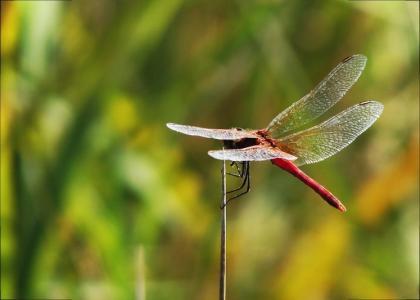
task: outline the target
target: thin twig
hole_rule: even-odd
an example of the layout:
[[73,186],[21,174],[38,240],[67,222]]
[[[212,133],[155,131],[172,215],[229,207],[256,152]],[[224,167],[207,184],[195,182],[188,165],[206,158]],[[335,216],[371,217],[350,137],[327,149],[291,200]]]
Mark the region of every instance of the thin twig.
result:
[[219,300],[226,300],[226,212],[227,208],[226,197],[226,170],[225,161],[223,161],[222,174],[222,187],[221,210],[221,240],[220,263],[220,275],[219,296]]

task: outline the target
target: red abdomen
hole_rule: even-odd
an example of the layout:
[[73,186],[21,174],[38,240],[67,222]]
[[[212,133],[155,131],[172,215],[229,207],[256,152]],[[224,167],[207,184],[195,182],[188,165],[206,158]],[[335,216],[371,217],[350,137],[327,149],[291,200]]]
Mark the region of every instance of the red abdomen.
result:
[[345,206],[339,201],[337,197],[336,197],[324,187],[317,182],[306,174],[290,161],[279,158],[270,160],[275,165],[288,172],[300,180],[311,188],[323,198],[327,203],[343,212],[346,211]]

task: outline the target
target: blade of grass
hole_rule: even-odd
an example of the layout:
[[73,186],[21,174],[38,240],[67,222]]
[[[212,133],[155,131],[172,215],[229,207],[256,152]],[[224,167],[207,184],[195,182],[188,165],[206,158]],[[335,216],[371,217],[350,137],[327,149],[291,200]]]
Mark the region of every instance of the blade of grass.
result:
[[220,264],[220,275],[219,296],[219,300],[226,300],[226,216],[227,216],[226,212],[227,208],[226,202],[226,170],[225,161],[223,161],[222,172],[222,187],[221,210],[221,241]]

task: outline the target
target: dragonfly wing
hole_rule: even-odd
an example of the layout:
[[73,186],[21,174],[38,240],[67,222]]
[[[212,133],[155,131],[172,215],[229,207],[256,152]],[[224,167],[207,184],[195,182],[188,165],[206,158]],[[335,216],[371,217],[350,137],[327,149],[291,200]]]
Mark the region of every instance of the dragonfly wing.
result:
[[166,123],[167,127],[173,130],[187,135],[196,136],[215,139],[220,140],[235,140],[245,138],[258,138],[259,136],[250,131],[235,128],[231,129],[212,129],[204,128],[193,126],[176,124],[172,123]]
[[209,151],[208,154],[212,157],[216,159],[222,160],[239,161],[257,161],[270,160],[276,158],[282,158],[286,160],[294,160],[297,158],[292,155],[282,151],[279,149],[268,146],[257,145],[249,147],[240,149],[231,149],[217,150]]
[[273,138],[280,138],[284,133],[300,127],[320,116],[324,113],[342,98],[345,94],[357,80],[361,74],[365,66],[367,58],[362,55],[353,55],[342,62],[337,66],[308,94],[293,104],[278,115],[271,121],[267,128]]
[[298,158],[293,164],[301,165],[318,162],[330,157],[344,148],[352,142],[362,133],[374,123],[383,111],[383,104],[373,101],[367,101],[351,107],[333,117],[318,125],[303,131],[290,135],[278,140],[280,147]]

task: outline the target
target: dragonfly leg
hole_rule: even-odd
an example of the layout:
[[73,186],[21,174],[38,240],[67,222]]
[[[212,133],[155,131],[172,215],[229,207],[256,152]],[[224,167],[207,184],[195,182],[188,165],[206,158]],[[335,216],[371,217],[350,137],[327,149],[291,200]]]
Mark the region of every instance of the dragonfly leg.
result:
[[245,185],[247,181],[247,175],[249,175],[249,162],[241,162],[242,166],[240,173],[238,168],[238,176],[236,177],[243,178],[243,180],[240,186],[239,187],[234,189],[227,192],[227,194],[235,192],[241,190]]
[[[242,178],[243,176],[243,167],[242,165],[242,170],[240,170],[240,169],[237,162],[236,161],[232,161],[230,164],[231,167],[235,166],[236,170],[236,174],[234,173],[228,172],[225,174],[230,175],[234,177],[237,177]],[[243,165],[243,162],[242,163]]]
[[[247,160],[246,162],[242,162],[242,164],[241,177],[245,179],[242,182],[241,186],[233,190],[227,192],[227,194],[229,193],[236,192],[242,190],[245,185],[246,185],[246,187],[245,191],[233,196],[227,200],[225,205],[232,200],[237,198],[249,192],[250,190],[250,180],[249,163]],[[224,206],[220,207],[223,208]]]
[[[231,167],[235,165],[237,174],[232,173],[230,172],[226,172],[227,175],[230,175],[236,177],[241,177],[240,174],[241,174],[239,170],[239,168],[236,162],[234,161],[233,160],[230,164],[230,168]],[[223,173],[224,169],[222,167],[221,169],[221,173]]]
[[250,191],[250,175],[251,174],[247,173],[246,178],[247,179],[243,181],[245,182],[246,181],[247,185],[246,183],[247,187],[246,185],[246,190],[228,199],[227,198],[226,205],[232,200],[240,197],[246,194]]

